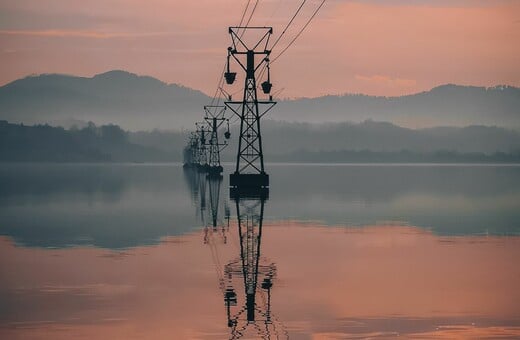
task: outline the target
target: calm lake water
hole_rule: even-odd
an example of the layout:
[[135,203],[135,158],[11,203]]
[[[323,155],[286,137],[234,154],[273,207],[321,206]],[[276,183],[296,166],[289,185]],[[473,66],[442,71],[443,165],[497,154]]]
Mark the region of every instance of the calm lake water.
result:
[[287,339],[442,338],[520,338],[520,166],[466,165],[307,165],[271,164],[267,166],[272,181],[268,199],[230,199],[227,178],[231,168],[227,166],[223,181],[209,180],[176,164],[1,164],[0,169],[0,339],[216,339],[241,338]]

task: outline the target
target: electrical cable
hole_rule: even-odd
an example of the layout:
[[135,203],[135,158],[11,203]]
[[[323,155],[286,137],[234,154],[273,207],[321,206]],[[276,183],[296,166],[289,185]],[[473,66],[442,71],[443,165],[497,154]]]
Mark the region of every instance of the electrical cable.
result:
[[303,0],[293,16],[287,24],[286,26],[280,35],[277,39],[273,44],[270,49],[272,50],[278,43],[282,37],[283,37],[287,30],[290,26],[294,20],[305,4],[307,0]]
[[[273,44],[269,49],[272,50],[279,42],[293,22],[296,17],[299,13],[305,4],[307,0],[303,0],[302,2],[292,17],[286,25],[282,32],[278,37]],[[261,70],[260,71],[259,79],[261,79],[262,78],[264,74],[266,69],[266,65],[263,65]]]
[[243,35],[244,34],[247,27],[248,27],[251,20],[254,14],[256,9],[259,2],[259,0],[256,0],[255,4],[244,27],[242,32],[240,36],[241,39]]
[[[307,27],[317,14],[321,8],[324,4],[326,0],[323,0],[302,28],[298,33],[282,51],[274,59],[270,60],[271,64],[275,62],[280,56],[284,54],[287,50],[299,37]],[[286,31],[290,24],[294,19],[302,7],[306,0],[304,0],[282,33],[271,47],[271,50],[280,40],[280,39]],[[266,66],[264,65],[259,74],[259,79],[261,79],[264,74],[266,70]]]
[[[225,69],[226,69],[226,63],[224,63],[223,69],[221,73],[220,78],[217,84],[217,87],[211,101],[211,105],[215,104],[215,100],[217,100],[217,104],[216,105],[220,105],[220,95],[217,99],[219,88],[223,85]],[[250,4],[251,0],[248,0],[241,17],[241,19],[238,26],[242,26],[246,14]],[[258,0],[256,0],[256,2],[250,15],[246,25],[247,27],[255,11],[258,4]]]
[[220,78],[217,84],[217,87],[211,101],[211,105],[214,105],[214,101],[216,100],[218,93],[219,88],[221,87],[223,82],[224,78],[223,78],[226,67],[226,64],[224,64],[223,69],[221,73]]
[[317,14],[322,7],[326,1],[327,0],[323,0],[306,23],[298,33],[284,49],[272,60],[271,59],[271,64],[274,62],[284,54],[287,50],[299,37]]
[[246,13],[249,6],[251,0],[248,0],[248,1],[245,8],[241,18],[240,22],[238,26],[240,27],[242,24]]

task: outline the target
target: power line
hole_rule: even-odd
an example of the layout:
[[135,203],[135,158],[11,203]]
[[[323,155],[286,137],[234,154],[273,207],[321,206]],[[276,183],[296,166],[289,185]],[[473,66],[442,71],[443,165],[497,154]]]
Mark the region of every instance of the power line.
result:
[[287,51],[287,50],[299,37],[317,14],[326,1],[327,0],[323,0],[306,23],[298,33],[284,49],[272,60],[271,59],[271,64],[274,62]]
[[[291,41],[282,51],[282,52],[269,62],[271,63],[271,64],[277,60],[296,40],[303,32],[317,14],[325,2],[327,0],[323,0],[309,19],[306,23],[298,33]],[[282,33],[275,42],[271,48],[272,49],[278,42],[287,29],[294,19],[304,4],[305,4],[306,0],[304,0],[292,18],[286,26],[286,27]],[[267,68],[265,64],[260,71],[258,79],[262,79],[263,75],[264,75]]]
[[217,84],[217,86],[214,94],[211,101],[211,105],[214,105],[214,102],[217,98],[218,92],[220,87],[222,86],[223,80],[224,79],[223,76],[226,68],[226,64],[224,63],[223,69],[220,75],[220,78]]
[[245,8],[240,21],[239,26],[239,28],[242,24],[246,13],[249,6],[251,0],[248,0],[248,1]]
[[245,32],[245,28],[248,27],[249,24],[254,14],[256,9],[259,2],[259,0],[256,0],[255,4],[253,8],[245,25],[245,27],[242,32],[240,36],[241,39],[242,37]]
[[[323,0],[304,25],[296,35],[289,43],[275,58],[270,61],[271,64],[281,57],[294,43],[303,33],[318,13],[323,6],[326,1],[327,0]],[[270,49],[276,46],[292,24],[299,13],[305,4],[307,0],[303,0],[289,21],[280,35],[271,47]],[[260,72],[259,79],[264,75],[267,68],[264,66]],[[258,1],[257,1],[249,17],[248,24],[256,8]],[[235,119],[229,123],[232,124],[236,123],[239,119],[239,117],[235,117]]]
[[[294,14],[285,27],[280,35],[270,48],[271,51],[278,43],[287,31],[289,27],[290,27],[294,20],[301,10],[305,4],[307,0],[303,0],[299,7],[297,9]],[[259,78],[260,80],[263,76],[266,70],[266,65],[264,64],[260,72]]]
[[[226,63],[224,63],[223,69],[220,75],[219,82],[218,80],[217,86],[211,101],[211,105],[215,105],[215,100],[217,100],[217,105],[221,104],[220,103],[220,96],[218,96],[219,88],[221,88],[223,84],[224,79],[224,75],[226,67]],[[246,5],[242,14],[240,22],[238,26],[240,27],[243,23],[246,14],[250,4],[251,0],[248,0],[247,4]],[[258,0],[256,0],[256,2],[250,15],[247,22],[246,26],[248,25],[255,11],[258,4]]]
[[303,7],[307,0],[303,0],[302,2],[291,19],[286,26],[280,35],[271,47],[270,49],[272,50],[278,43],[294,20]]
[[[260,0],[256,0],[246,23],[241,34],[240,35],[240,39],[243,36],[257,8],[259,1]],[[243,22],[243,18],[244,18],[250,3],[250,0],[248,0],[248,2],[244,11],[242,18],[240,22],[239,27],[241,27]],[[223,78],[224,71],[221,76],[220,86],[224,85],[223,84]],[[220,102],[220,97],[219,97],[217,102],[217,106]],[[232,124],[237,121],[235,120],[231,125]],[[218,92],[218,87],[217,90]]]
[[[323,0],[302,28],[298,33],[280,53],[275,58],[270,61],[272,63],[285,53],[300,36],[317,14],[321,8],[324,4],[326,0]],[[289,21],[280,35],[270,48],[271,50],[278,44],[281,39],[285,34],[296,18],[307,1],[308,0],[303,0]],[[224,79],[223,76],[225,72],[225,63],[222,71],[214,94],[212,98],[211,105],[215,104],[215,100],[217,100],[217,105],[219,104],[221,99],[218,93],[219,89],[223,84]],[[256,0],[254,5],[252,9],[246,22],[245,27],[247,27],[251,21],[260,0]],[[251,3],[251,0],[248,0],[243,12],[240,20],[239,27],[241,27],[244,22],[247,12]],[[260,79],[264,74],[266,70],[265,64],[260,72]],[[245,32],[245,28],[242,32],[241,37]],[[231,124],[235,123],[238,120],[234,120]]]

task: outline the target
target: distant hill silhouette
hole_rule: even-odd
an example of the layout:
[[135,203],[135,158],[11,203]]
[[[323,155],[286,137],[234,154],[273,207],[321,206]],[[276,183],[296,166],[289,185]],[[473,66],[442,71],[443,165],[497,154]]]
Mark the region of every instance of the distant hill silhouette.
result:
[[[26,77],[0,87],[0,119],[27,124],[46,123],[67,125],[90,121],[100,124],[114,123],[131,130],[170,129],[192,128],[194,122],[201,119],[203,105],[208,104],[211,98],[201,92],[178,85],[165,83],[151,77],[137,75],[123,71],[111,71],[90,78],[51,74]],[[508,86],[498,86],[490,88],[470,86],[443,85],[428,91],[401,97],[379,97],[359,95],[327,96],[309,99],[281,100],[275,109],[268,116],[273,119],[300,122],[361,122],[369,119],[389,122],[405,127],[492,125],[504,127],[520,128],[520,88]]]
[[488,88],[483,87],[450,85],[436,87],[429,91],[398,97],[378,97],[363,95],[328,96],[310,99],[306,98],[280,102],[276,112],[277,118],[290,121],[321,122],[331,122],[346,121],[359,122],[369,119],[388,122],[405,127],[460,126],[475,125],[487,125],[520,128],[520,88],[508,86],[499,86]]
[[27,124],[46,123],[66,123],[72,120],[92,121],[98,124],[114,123],[130,129],[149,129],[157,127],[179,128],[192,125],[201,115],[204,104],[208,103],[208,97],[201,92],[177,85],[164,83],[152,77],[140,76],[122,71],[112,71],[89,78],[52,74],[32,76],[15,81],[0,88],[0,118],[13,122],[22,122]]

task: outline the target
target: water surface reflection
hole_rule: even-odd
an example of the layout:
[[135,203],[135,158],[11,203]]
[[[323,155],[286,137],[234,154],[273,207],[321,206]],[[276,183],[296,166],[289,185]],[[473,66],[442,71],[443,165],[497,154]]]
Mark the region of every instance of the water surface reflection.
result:
[[207,179],[199,173],[186,171],[176,165],[0,165],[0,247],[0,338],[62,339],[79,338],[170,339],[279,338],[305,339],[384,338],[516,338],[520,337],[520,271],[515,260],[520,256],[520,167],[372,166],[315,166],[273,165],[270,199],[229,199],[226,178]]
[[[269,208],[264,216],[266,220],[320,221],[324,224],[352,227],[389,222],[427,228],[444,235],[492,234],[499,235],[518,235],[520,231],[520,167],[504,166],[329,166],[272,165],[272,180]],[[185,175],[180,165],[105,164],[73,165],[45,164],[2,164],[0,168],[0,235],[11,236],[19,245],[49,247],[64,247],[76,245],[90,245],[116,249],[155,244],[164,236],[178,235],[199,229],[200,224],[193,210],[201,208],[186,198],[194,193],[183,179]],[[228,187],[226,175],[221,184],[222,189]]]
[[[470,338],[504,335],[514,338],[520,336],[520,321],[519,302],[520,271],[514,259],[520,257],[520,241],[518,237],[441,237],[421,229],[405,226],[367,226],[363,228],[346,229],[288,222],[278,223],[269,222],[263,226],[262,251],[271,258],[264,263],[276,263],[276,277],[271,292],[271,309],[290,337],[296,339],[335,338],[407,335],[412,338],[461,334]],[[229,338],[228,316],[210,248],[201,243],[203,231],[164,238],[158,245],[137,247],[123,251],[106,250],[88,247],[77,247],[66,249],[49,249],[18,247],[3,237],[0,248],[2,278],[0,282],[0,334],[2,338],[69,339],[73,336],[91,338],[211,338],[218,339]],[[231,242],[216,244],[221,265],[235,263],[239,249]],[[244,286],[235,281],[239,298],[238,310],[244,306]],[[228,239],[239,239],[237,221],[231,222]]]

